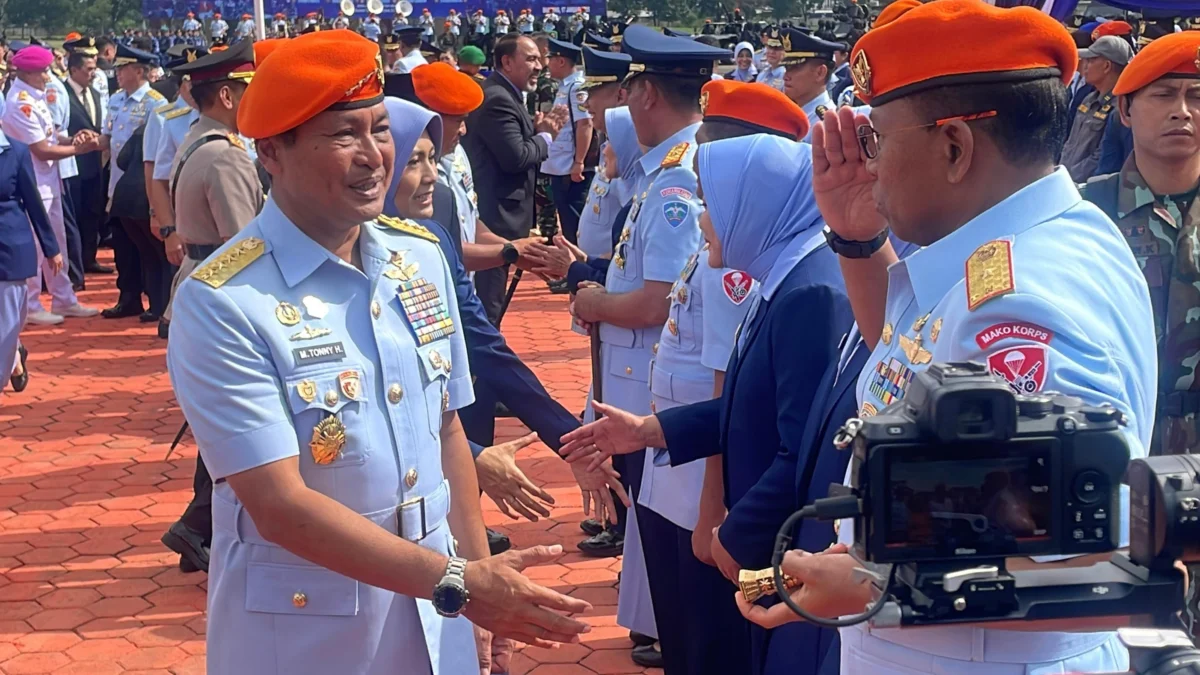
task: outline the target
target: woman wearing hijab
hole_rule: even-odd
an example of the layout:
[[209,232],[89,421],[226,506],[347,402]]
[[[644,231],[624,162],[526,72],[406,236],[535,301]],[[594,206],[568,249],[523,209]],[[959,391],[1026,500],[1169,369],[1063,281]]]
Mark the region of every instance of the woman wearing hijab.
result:
[[[384,216],[418,219],[428,219],[432,217],[433,199],[433,185],[436,181],[436,165],[440,155],[440,144],[431,139],[442,139],[442,122],[439,115],[418,105],[389,96],[385,102],[389,117],[390,131],[395,149],[396,162],[384,206]],[[430,171],[423,171],[425,162],[431,166]],[[400,190],[402,180],[406,180],[405,189]],[[422,170],[416,171],[405,171],[409,167]]]
[[736,69],[726,74],[724,78],[742,82],[755,82],[757,78],[758,70],[754,63],[754,56],[753,45],[749,42],[744,41],[737,44],[734,50]]
[[[853,321],[837,258],[823,242],[823,222],[811,192],[811,147],[779,137],[762,134],[705,143],[697,152],[699,185],[708,211],[700,226],[709,248],[710,264],[744,271],[760,283],[758,296],[748,298],[749,309],[732,351],[720,398],[664,410],[643,418],[599,403],[595,408],[606,417],[567,436],[563,451],[573,460],[595,455],[625,454],[644,447],[659,448],[657,460],[676,466],[721,454],[729,517],[713,536],[712,555],[722,573],[736,583],[738,569],[768,567],[774,534],[734,524],[739,502],[752,490],[777,457],[805,451],[804,436],[807,415],[826,367],[838,358],[838,342]],[[751,673],[764,673],[768,641],[767,631],[753,627]],[[723,278],[719,293],[741,293],[745,282]],[[814,672],[814,667],[793,672]]]

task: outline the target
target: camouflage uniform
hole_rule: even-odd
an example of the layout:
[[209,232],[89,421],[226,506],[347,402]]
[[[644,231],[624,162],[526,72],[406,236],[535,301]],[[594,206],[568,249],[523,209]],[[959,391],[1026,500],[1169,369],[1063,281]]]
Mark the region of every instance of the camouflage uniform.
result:
[[[1200,211],[1195,191],[1182,195],[1156,196],[1145,183],[1130,155],[1118,176],[1107,180],[1116,180],[1114,219],[1143,270],[1149,287],[1156,325],[1159,357],[1159,408],[1151,455],[1192,453],[1200,448],[1200,426],[1196,423],[1200,408],[1200,377],[1196,371],[1200,361],[1200,321],[1193,315],[1200,310]],[[1092,180],[1089,187],[1105,179]]]
[[[551,236],[558,231],[556,210],[549,194],[550,188],[550,178],[539,171],[535,191],[535,204],[537,211],[537,225],[542,235]],[[539,75],[536,89],[526,97],[526,103],[531,116],[541,113],[549,112],[553,105],[557,91],[557,82],[550,76],[547,68],[543,68]]]

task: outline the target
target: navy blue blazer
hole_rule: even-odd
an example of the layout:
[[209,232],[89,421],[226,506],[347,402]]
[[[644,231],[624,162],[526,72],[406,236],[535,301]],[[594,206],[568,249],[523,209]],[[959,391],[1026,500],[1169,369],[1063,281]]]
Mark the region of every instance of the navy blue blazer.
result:
[[460,315],[472,375],[494,392],[498,400],[502,402],[549,447],[556,451],[561,447],[561,436],[581,426],[578,419],[552,398],[534,374],[512,350],[496,327],[491,324],[468,276],[451,234],[438,223],[428,220],[421,223],[438,236],[440,245],[452,271]]
[[[606,278],[610,259],[602,258],[597,258],[582,262],[574,262],[569,266],[567,278],[568,287],[571,292],[577,292],[579,283],[586,280],[593,281],[602,285],[606,284]],[[632,199],[618,213],[613,223],[613,229],[611,235],[613,249],[615,250],[627,216],[632,204]]]
[[[765,301],[744,328],[742,353],[734,352],[727,369],[721,398],[658,413],[672,466],[719,454],[723,456],[726,505],[735,506],[759,481],[778,456],[804,448],[804,436],[810,410],[826,369],[839,358],[839,342],[854,321],[837,257],[827,246],[822,245],[789,272],[769,302]],[[762,560],[769,560],[770,545],[762,551]]]
[[[35,245],[39,245],[45,257],[59,255],[60,251],[37,187],[30,151],[26,144],[8,139],[9,147],[0,152],[0,281],[20,281],[38,275]],[[31,222],[37,238],[36,244],[30,229]]]

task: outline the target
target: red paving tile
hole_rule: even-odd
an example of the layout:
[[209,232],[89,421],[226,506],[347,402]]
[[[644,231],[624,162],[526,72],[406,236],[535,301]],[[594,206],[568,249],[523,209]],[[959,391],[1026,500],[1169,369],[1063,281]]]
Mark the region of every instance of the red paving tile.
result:
[[[181,574],[172,555],[157,541],[160,534],[181,512],[189,499],[196,448],[189,436],[168,460],[167,449],[182,420],[165,369],[165,344],[155,337],[153,328],[132,320],[105,321],[71,319],[59,327],[29,327],[22,336],[30,351],[31,384],[25,392],[0,396],[0,633],[0,675],[199,675],[204,673],[205,574]],[[485,498],[484,515],[489,525],[510,535],[516,546],[561,543],[569,552],[558,561],[526,570],[530,578],[593,603],[594,609],[582,618],[594,627],[581,644],[551,649],[523,648],[512,657],[511,675],[619,675],[649,672],[631,663],[627,632],[615,625],[616,561],[587,559],[575,552],[582,504],[568,469],[540,442],[519,453],[518,465],[557,499],[551,518],[535,523],[508,520]],[[549,295],[540,282],[524,281],[504,321],[505,336],[568,410],[582,409],[589,375],[587,339],[568,331],[564,297]],[[115,301],[114,277],[94,276],[80,296],[83,303],[105,308]],[[527,433],[517,420],[497,420],[497,436],[503,441]]]

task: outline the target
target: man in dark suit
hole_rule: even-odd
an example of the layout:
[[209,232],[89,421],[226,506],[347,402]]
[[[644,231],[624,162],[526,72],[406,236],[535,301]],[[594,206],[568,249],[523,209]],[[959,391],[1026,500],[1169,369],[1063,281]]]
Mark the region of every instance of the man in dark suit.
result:
[[[81,236],[83,264],[85,272],[102,273],[111,273],[112,269],[101,265],[95,260],[101,222],[104,218],[105,200],[105,187],[101,151],[77,155],[78,175],[67,179],[74,212]],[[73,136],[83,130],[101,134],[104,111],[99,93],[90,85],[97,66],[94,46],[89,54],[87,50],[73,50],[68,61],[67,93],[70,104],[68,126],[68,132]]]
[[[484,103],[468,117],[463,145],[471,161],[479,203],[480,219],[495,233],[511,240],[526,237],[534,223],[534,189],[537,167],[548,155],[548,146],[563,124],[567,111],[557,110],[531,118],[523,105],[523,96],[536,88],[538,76],[544,66],[536,43],[528,37],[514,35],[500,40],[495,45],[495,71],[483,82]],[[502,305],[508,269],[504,267],[476,273],[475,286],[491,321],[497,324]]]

